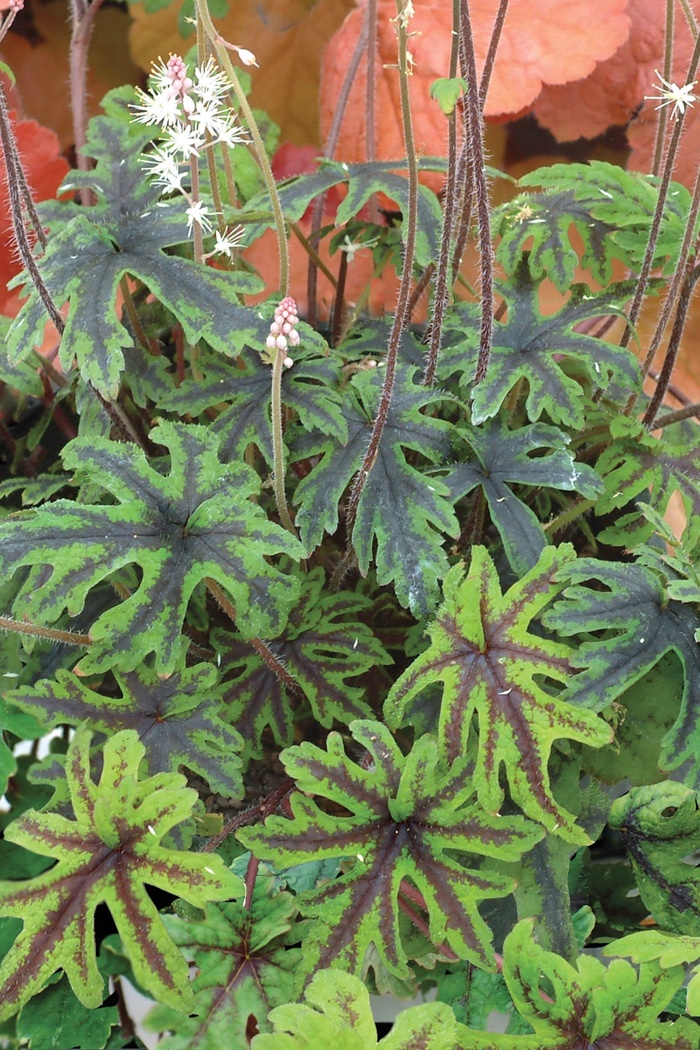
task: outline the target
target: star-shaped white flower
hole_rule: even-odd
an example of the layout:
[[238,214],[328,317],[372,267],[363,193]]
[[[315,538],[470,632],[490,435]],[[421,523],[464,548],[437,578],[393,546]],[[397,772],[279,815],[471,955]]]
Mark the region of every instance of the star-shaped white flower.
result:
[[654,96],[645,96],[645,100],[658,100],[659,104],[655,109],[660,109],[668,105],[673,105],[673,116],[677,118],[685,114],[686,109],[691,108],[694,102],[698,101],[698,97],[692,91],[698,81],[696,81],[680,86],[663,78],[658,70],[654,70],[661,84],[652,85],[659,90],[661,94]]
[[212,230],[212,224],[208,216],[210,209],[203,201],[197,200],[192,203],[186,211],[188,223],[188,234],[191,235],[193,227],[195,223],[205,232]]

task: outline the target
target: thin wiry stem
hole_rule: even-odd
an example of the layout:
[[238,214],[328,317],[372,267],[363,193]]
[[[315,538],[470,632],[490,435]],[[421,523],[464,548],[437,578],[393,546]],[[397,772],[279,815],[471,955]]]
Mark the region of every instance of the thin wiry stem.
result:
[[[82,171],[88,171],[92,162],[81,151],[85,143],[88,118],[87,113],[87,65],[89,45],[96,14],[104,0],[70,0],[72,31],[70,47],[70,93],[74,143],[77,167]],[[91,203],[93,196],[92,190],[84,186],[80,191],[81,202],[85,205]]]
[[672,411],[654,421],[654,429],[660,429],[689,418],[700,417],[700,401],[686,406],[684,408]]
[[[684,124],[685,112],[680,109],[676,116],[674,127],[671,136],[660,183],[657,202],[643,261],[628,318],[628,324],[625,328],[620,345],[626,348],[635,328],[646,293],[662,219],[678,148]],[[696,40],[686,78],[686,83],[694,80],[700,58],[700,34]]]
[[348,535],[352,543],[352,533],[361,496],[375,462],[391,404],[398,353],[402,333],[407,323],[415,253],[418,189],[418,171],[408,85],[409,69],[408,46],[408,27],[410,0],[397,0],[397,17],[395,21],[398,41],[398,69],[404,141],[406,151],[408,174],[408,194],[407,213],[404,217],[406,232],[402,275],[398,293],[396,309],[388,344],[384,368],[384,380],[378,408],[369,443],[363,462],[354,482],[348,505]]
[[[664,67],[663,78],[667,81],[672,81],[674,34],[674,14],[675,0],[666,0],[666,21],[664,43]],[[660,107],[656,133],[652,171],[654,175],[658,176],[661,167],[668,117],[667,107]]]
[[[698,165],[690,209],[684,233],[684,237],[676,267],[668,287],[661,313],[656,324],[642,367],[642,376],[648,375],[674,308],[677,304],[687,269],[687,265],[695,235],[695,228],[700,208],[700,165]],[[625,408],[625,414],[629,416],[638,398],[636,394],[630,398]]]
[[462,0],[460,32],[460,54],[463,74],[468,86],[466,99],[469,145],[478,224],[481,288],[481,316],[479,352],[474,385],[482,381],[487,373],[491,349],[493,329],[493,250],[491,240],[488,191],[486,179],[483,139],[483,120],[476,66],[474,43],[468,0]]
[[497,12],[482,73],[479,89],[479,96],[482,113],[484,107],[497,52],[510,0],[500,0],[499,8]]
[[[441,344],[443,319],[451,298],[451,249],[454,226],[459,200],[457,185],[457,107],[455,106],[448,118],[447,174],[444,198],[444,208],[440,250],[434,294],[433,311],[429,326],[429,347],[424,377],[424,386],[431,387],[434,381]],[[460,0],[453,0],[453,29],[449,71],[448,75],[452,79],[456,77],[459,52]]]
[[694,41],[698,35],[698,23],[693,10],[688,0],[680,0],[680,5],[682,10]]
[[286,228],[275,180],[260,132],[251,107],[242,88],[236,71],[228,56],[225,42],[215,28],[210,16],[206,0],[196,0],[197,19],[201,22],[205,35],[215,50],[219,64],[228,77],[237,105],[253,140],[255,153],[271,203],[279,253],[279,286],[282,298],[288,294],[289,280],[289,251]]
[[649,429],[654,429],[654,421],[661,405],[671,379],[687,318],[688,311],[695,286],[700,276],[700,266],[694,265],[695,261],[692,256],[687,262],[687,274],[678,299],[676,314],[665,358],[654,393],[643,419],[644,425]]
[[296,531],[290,516],[286,498],[284,482],[285,474],[282,417],[281,382],[284,365],[284,355],[283,351],[278,351],[275,356],[273,365],[271,385],[271,408],[273,459],[273,484],[276,503],[280,519],[285,528],[296,536]]
[[[372,13],[372,4],[368,3],[363,21],[362,28],[352,55],[344,78],[327,137],[324,144],[323,155],[332,160],[336,149],[340,130],[352,87],[359,68],[362,57],[368,50],[368,42],[370,38],[369,24]],[[313,328],[317,326],[317,301],[318,269],[314,258],[310,257],[307,275],[307,319]],[[319,233],[322,223],[325,200],[326,196],[324,192],[318,196],[313,205],[309,242],[312,249],[316,252],[320,241]],[[367,55],[368,65],[374,63],[374,53]]]
[[61,336],[65,328],[65,323],[39,271],[25,227],[20,186],[26,183],[10,120],[4,88],[0,82],[0,141],[5,162],[7,187],[10,206],[10,214],[15,242],[22,262],[33,283],[49,317]]
[[18,621],[5,617],[0,617],[0,630],[11,632],[44,639],[56,643],[85,647],[90,646],[92,642],[91,636],[44,627],[23,621]]

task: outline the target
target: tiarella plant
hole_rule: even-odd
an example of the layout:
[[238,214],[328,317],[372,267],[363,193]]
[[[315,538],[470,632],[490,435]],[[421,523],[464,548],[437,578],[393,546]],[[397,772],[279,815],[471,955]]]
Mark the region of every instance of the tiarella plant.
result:
[[[698,269],[700,179],[692,193],[671,178],[700,58],[700,33],[682,86],[659,74],[658,172],[646,176],[603,162],[551,165],[523,176],[503,204],[491,208],[483,136],[483,100],[509,3],[501,1],[483,73],[478,77],[469,3],[456,4],[452,66],[434,86],[435,114],[445,125],[448,158],[418,158],[410,99],[412,5],[397,0],[395,73],[406,150],[393,161],[339,162],[328,154],[314,172],[276,183],[269,164],[276,130],[246,99],[248,52],[221,40],[204,0],[196,0],[197,53],[157,64],[148,91],[127,86],[109,92],[58,199],[34,209],[2,93],[0,127],[24,304],[5,328],[0,373],[13,408],[0,425],[6,453],[0,540],[2,634],[0,916],[0,1036],[10,1048],[142,1046],[130,1015],[129,981],[154,1001],[145,1023],[161,1050],[291,1050],[334,1045],[338,1050],[688,1048],[700,1047],[700,646],[700,454],[695,403],[666,406]],[[344,297],[348,266],[357,252],[372,251],[376,277],[394,265],[400,276],[394,311],[380,319]],[[328,324],[320,323],[313,293],[303,317],[290,293],[289,225],[307,246],[312,290],[319,265],[336,288]],[[438,1000],[404,1008],[386,1038],[374,1027],[369,992],[407,999],[431,992]],[[242,250],[275,231],[279,277],[266,287]],[[478,281],[470,283],[460,268],[470,237],[478,245]],[[656,298],[658,321],[650,337],[638,335],[641,307]],[[331,228],[324,227],[323,195],[339,200]],[[666,511],[679,495],[684,521],[672,528]],[[429,295],[428,324],[415,322],[420,293]],[[39,353],[49,321],[58,354]],[[505,1035],[489,1031],[494,1010],[504,1015]],[[310,236],[297,224],[314,201]],[[318,254],[321,239],[330,241],[330,267]]]

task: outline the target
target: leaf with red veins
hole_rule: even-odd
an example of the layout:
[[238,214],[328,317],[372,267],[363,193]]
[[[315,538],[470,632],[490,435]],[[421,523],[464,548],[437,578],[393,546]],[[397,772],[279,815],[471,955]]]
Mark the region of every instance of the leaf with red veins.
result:
[[510,878],[479,865],[474,858],[489,857],[516,861],[541,838],[543,831],[519,816],[490,816],[476,801],[465,758],[460,758],[449,767],[442,765],[437,742],[429,733],[417,740],[408,756],[403,755],[385,725],[364,719],[350,726],[354,738],[370,755],[361,766],[347,756],[340,733],[329,734],[326,752],[308,742],[284,752],[281,760],[301,791],[291,798],[292,819],[271,816],[263,827],[240,830],[237,837],[259,857],[282,869],[312,859],[347,857],[347,870],[340,877],[301,896],[301,911],[317,919],[305,944],[304,971],[334,965],[360,974],[367,949],[373,944],[387,970],[403,979],[409,976],[407,951],[400,934],[400,894],[404,880],[421,895],[432,944],[446,943],[458,957],[492,968],[491,935],[478,910],[485,899],[507,896],[515,886]]
[[545,548],[537,565],[503,595],[494,564],[484,547],[474,547],[469,575],[464,577],[462,566],[454,566],[444,581],[444,600],[429,631],[431,644],[400,677],[387,698],[385,714],[392,728],[411,720],[410,705],[427,687],[444,684],[439,720],[439,741],[444,758],[449,762],[466,753],[473,740],[473,714],[478,718],[477,756],[474,779],[481,802],[489,812],[497,813],[504,798],[499,769],[504,765],[512,797],[526,815],[573,842],[588,842],[585,832],[575,826],[575,817],[556,802],[549,782],[548,762],[553,742],[566,737],[597,748],[611,741],[611,729],[591,711],[562,701],[537,682],[540,677],[564,684],[571,675],[570,648],[528,631],[529,624],[562,588],[552,577],[576,556],[571,545]]
[[103,771],[96,785],[90,774],[90,745],[92,734],[80,729],[71,742],[66,761],[66,772],[75,819],[48,812],[27,811],[6,830],[5,839],[41,855],[56,858],[54,866],[31,880],[0,883],[0,916],[21,916],[24,926],[0,966],[0,1021],[18,1011],[59,968],[64,970],[78,999],[87,1008],[99,1007],[103,999],[103,980],[95,960],[94,917],[98,904],[107,903],[139,983],[158,1000],[179,1009],[190,1009],[193,999],[187,964],[168,935],[145,887],[153,885],[199,906],[241,894],[242,884],[216,855],[183,852],[160,845],[163,836],[190,815],[197,797],[180,774],[164,773],[139,781],[137,772],[145,750],[133,729],[115,734],[103,747]]

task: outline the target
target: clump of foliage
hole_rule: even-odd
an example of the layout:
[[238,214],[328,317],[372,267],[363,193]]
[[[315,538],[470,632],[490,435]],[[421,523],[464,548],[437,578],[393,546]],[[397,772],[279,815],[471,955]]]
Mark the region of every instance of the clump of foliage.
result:
[[[600,162],[550,167],[525,176],[508,203],[489,210],[481,123],[489,67],[478,82],[467,4],[455,29],[454,69],[435,88],[451,146],[446,172],[444,197],[421,185],[408,102],[410,7],[399,0],[395,27],[407,155],[402,163],[322,164],[316,172],[274,185],[266,151],[275,134],[249,107],[243,78],[197,0],[198,56],[160,65],[148,93],[128,87],[109,93],[59,199],[33,209],[3,103],[0,118],[25,303],[6,328],[0,371],[13,412],[3,421],[1,765],[6,804],[0,816],[0,1018],[5,1046],[138,1047],[124,992],[126,979],[156,1001],[146,1023],[164,1048],[473,1048],[699,1047],[700,880],[693,862],[700,845],[700,458],[695,405],[663,409],[695,281],[700,197],[669,181],[685,108],[672,118],[663,169],[647,177]],[[338,265],[330,324],[299,318],[290,292],[286,226],[335,185],[346,191],[332,232],[316,226],[308,248],[330,233]],[[395,313],[380,322],[343,302],[349,244],[371,248],[378,269],[392,261],[401,273]],[[272,228],[278,233],[279,286],[265,289],[239,252]],[[384,1038],[372,1020],[368,992],[406,997],[433,990],[439,1001],[406,1008]],[[629,348],[647,296],[662,298],[661,319],[642,362]],[[479,292],[457,279],[468,232],[480,243]],[[688,524],[677,536],[663,519],[673,493],[680,493]],[[650,394],[642,385],[671,320],[664,363]],[[412,325],[416,283],[431,296],[428,326]],[[399,226],[365,205],[381,193],[398,203]],[[36,355],[51,321],[59,358]],[[556,310],[542,309],[545,281],[561,293]],[[507,1034],[488,1031],[493,1010],[507,1014]],[[687,75],[695,80],[700,43]]]

